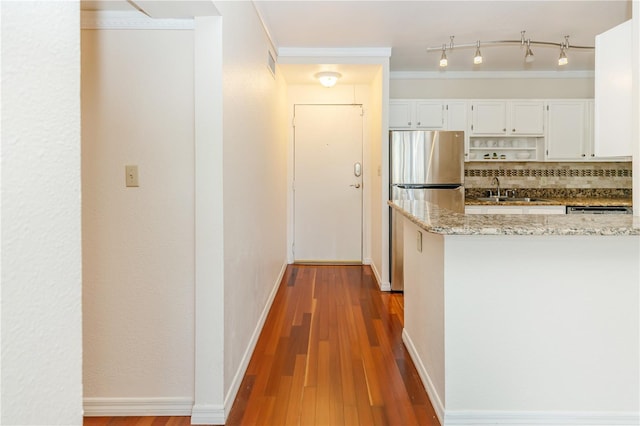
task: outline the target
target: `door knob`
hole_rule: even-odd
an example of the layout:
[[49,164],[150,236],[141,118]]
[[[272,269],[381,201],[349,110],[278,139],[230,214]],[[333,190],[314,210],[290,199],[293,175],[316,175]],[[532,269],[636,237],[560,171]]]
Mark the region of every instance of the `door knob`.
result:
[[360,186],[360,183],[355,184],[349,185],[356,188],[360,188],[361,184]]

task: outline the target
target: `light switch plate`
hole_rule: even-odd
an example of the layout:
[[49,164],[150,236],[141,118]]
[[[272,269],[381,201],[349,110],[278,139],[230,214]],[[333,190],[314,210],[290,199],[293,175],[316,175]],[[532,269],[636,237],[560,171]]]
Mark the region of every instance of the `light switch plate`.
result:
[[422,233],[419,231],[418,230],[417,237],[417,251],[421,253],[422,251]]
[[138,174],[138,166],[136,165],[125,165],[125,177],[126,187],[138,187],[139,185]]

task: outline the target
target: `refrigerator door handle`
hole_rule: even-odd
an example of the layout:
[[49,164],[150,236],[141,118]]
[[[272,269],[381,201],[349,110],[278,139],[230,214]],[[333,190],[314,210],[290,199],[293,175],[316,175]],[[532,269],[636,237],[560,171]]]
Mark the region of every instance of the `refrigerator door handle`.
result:
[[356,162],[354,165],[354,174],[356,177],[360,177],[362,173],[362,167],[360,162]]

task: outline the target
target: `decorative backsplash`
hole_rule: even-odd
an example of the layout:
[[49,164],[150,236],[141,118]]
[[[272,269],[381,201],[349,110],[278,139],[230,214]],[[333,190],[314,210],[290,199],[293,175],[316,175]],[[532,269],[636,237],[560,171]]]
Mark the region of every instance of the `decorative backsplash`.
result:
[[540,163],[502,162],[498,164],[493,162],[474,162],[465,164],[465,189],[468,196],[476,196],[481,194],[486,190],[495,187],[490,183],[494,177],[499,177],[501,189],[518,189],[520,193],[525,192],[531,196],[547,196],[570,197],[596,196],[631,197],[632,179],[632,167],[631,162],[565,163]]

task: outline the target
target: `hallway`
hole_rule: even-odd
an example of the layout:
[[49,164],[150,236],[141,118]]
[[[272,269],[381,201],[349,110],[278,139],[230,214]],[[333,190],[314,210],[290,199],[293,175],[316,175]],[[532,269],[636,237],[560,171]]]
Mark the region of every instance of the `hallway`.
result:
[[401,340],[403,324],[403,295],[379,291],[369,266],[310,266],[290,265],[285,274],[226,425],[439,425],[420,379]]
[[[380,292],[369,266],[312,266],[290,265],[283,278],[227,422],[226,426],[247,425],[278,426],[283,425],[393,425],[440,425],[415,368],[402,342],[403,314],[403,294]],[[138,418],[86,418],[84,426],[125,425],[187,425],[189,417],[158,418]]]

